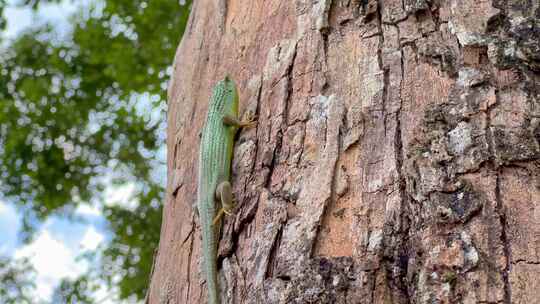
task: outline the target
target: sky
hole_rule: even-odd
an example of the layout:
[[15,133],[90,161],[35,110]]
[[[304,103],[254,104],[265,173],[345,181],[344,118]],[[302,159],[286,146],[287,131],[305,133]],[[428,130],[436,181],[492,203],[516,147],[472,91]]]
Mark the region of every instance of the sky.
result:
[[104,241],[107,233],[104,225],[104,221],[100,212],[87,206],[79,207],[75,213],[83,218],[83,222],[73,222],[57,216],[50,217],[42,224],[31,243],[24,245],[20,244],[17,237],[20,227],[21,217],[11,204],[0,200],[0,254],[18,258],[27,257],[36,270],[37,274],[37,298],[43,300],[49,300],[54,289],[63,277],[75,278],[89,267],[84,260],[77,261],[76,257],[88,250],[93,250]]
[[[92,250],[107,240],[106,222],[99,208],[92,207],[88,205],[79,205],[74,214],[83,220],[75,222],[58,216],[52,216],[41,224],[32,242],[24,245],[19,242],[18,235],[21,225],[21,217],[17,210],[9,202],[0,200],[0,254],[18,258],[27,257],[35,268],[37,273],[36,282],[37,289],[36,300],[50,300],[53,291],[63,277],[74,278],[88,269],[87,262],[76,258],[88,250]],[[16,7],[14,0],[8,0],[8,5],[4,13],[7,19],[7,28],[3,35],[8,39],[12,39],[29,27],[48,22],[55,25],[56,30],[60,35],[69,32],[69,15],[76,11],[77,7],[72,1],[63,1],[58,4],[43,4],[37,12],[27,8]],[[121,200],[134,190],[131,184],[120,189],[106,189],[107,201],[111,201],[121,204],[130,204]],[[105,297],[104,291],[99,291],[96,295],[97,299]],[[102,303],[113,303],[105,301]]]
[[7,19],[7,27],[4,33],[5,37],[9,38],[13,38],[23,30],[33,25],[38,25],[49,20],[56,28],[61,34],[69,29],[68,16],[77,10],[77,6],[71,1],[63,1],[57,4],[47,4],[41,5],[38,11],[34,12],[29,8],[26,7],[22,8],[16,6],[17,0],[8,0],[8,5],[4,13]]
[[[63,278],[75,278],[86,271],[89,266],[84,259],[77,259],[81,254],[94,249],[107,240],[108,233],[105,219],[100,209],[95,207],[84,204],[78,206],[74,213],[80,220],[74,221],[57,216],[51,216],[42,224],[31,243],[24,245],[18,241],[18,233],[21,226],[21,216],[12,205],[0,199],[0,254],[18,258],[28,258],[37,272],[36,281],[37,291],[36,300],[50,300],[55,288]],[[110,187],[105,190],[105,201],[126,207],[134,207],[133,202],[124,199],[131,196],[134,187],[133,183],[121,187],[115,188]],[[96,299],[106,298],[103,304],[109,304],[116,303],[111,299],[107,299],[107,290],[97,290]]]

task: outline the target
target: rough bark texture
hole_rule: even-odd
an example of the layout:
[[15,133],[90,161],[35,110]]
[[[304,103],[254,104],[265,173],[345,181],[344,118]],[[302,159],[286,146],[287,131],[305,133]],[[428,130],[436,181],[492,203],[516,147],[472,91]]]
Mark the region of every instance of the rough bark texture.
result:
[[242,108],[258,113],[258,128],[241,132],[236,145],[233,166],[233,184],[239,208],[236,217],[227,218],[222,233],[219,264],[223,303],[540,303],[540,87],[540,3],[533,0],[256,0],[197,0],[194,4],[190,22],[176,56],[174,75],[169,91],[168,186],[160,244],[149,294],[149,303],[205,303],[206,291],[200,264],[200,226],[191,206],[195,202],[198,142],[212,86],[227,73],[238,82]]

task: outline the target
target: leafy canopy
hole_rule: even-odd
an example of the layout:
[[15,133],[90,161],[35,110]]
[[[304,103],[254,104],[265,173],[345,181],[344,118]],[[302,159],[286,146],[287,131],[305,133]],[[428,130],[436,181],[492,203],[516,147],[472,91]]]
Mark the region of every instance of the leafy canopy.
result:
[[[164,113],[167,83],[175,50],[186,26],[190,3],[182,6],[176,1],[159,0],[147,1],[106,0],[81,9],[71,20],[74,29],[68,36],[59,38],[51,25],[31,29],[18,37],[4,48],[0,57],[0,166],[0,192],[23,212],[23,237],[29,241],[37,224],[53,214],[71,215],[79,204],[96,204],[103,210],[112,232],[112,239],[99,255],[101,263],[96,276],[118,290],[120,298],[143,298],[148,283],[153,253],[158,243],[162,209],[163,181],[156,177],[164,164],[156,161],[158,150],[164,146]],[[117,185],[136,184],[132,199],[138,203],[132,208],[110,204],[102,193],[110,183]],[[84,293],[81,289],[88,277],[75,281],[64,281],[58,292],[67,297],[79,292],[82,303]],[[38,0],[26,0],[23,4],[38,7]],[[0,13],[6,3],[0,0]],[[0,18],[0,30],[4,24]]]
[[0,299],[2,299],[2,303],[9,304],[28,304],[32,303],[31,294],[35,287],[35,272],[27,259],[13,260],[5,256],[0,256]]

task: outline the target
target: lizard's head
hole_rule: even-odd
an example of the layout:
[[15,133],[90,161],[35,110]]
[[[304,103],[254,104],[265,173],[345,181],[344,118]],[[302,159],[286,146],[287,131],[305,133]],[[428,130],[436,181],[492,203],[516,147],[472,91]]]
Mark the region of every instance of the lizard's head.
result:
[[214,104],[210,106],[215,106],[217,110],[221,112],[228,112],[232,110],[234,115],[238,115],[238,106],[239,100],[238,93],[235,82],[227,75],[224,79],[218,82],[214,88],[213,97]]

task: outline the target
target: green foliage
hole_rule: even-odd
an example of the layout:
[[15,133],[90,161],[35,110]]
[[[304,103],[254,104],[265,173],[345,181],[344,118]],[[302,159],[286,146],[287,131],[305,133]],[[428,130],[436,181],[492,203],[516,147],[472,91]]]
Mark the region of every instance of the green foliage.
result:
[[[134,211],[130,211],[116,206],[110,207],[106,209],[107,219],[111,224],[113,231],[116,231],[110,246],[104,250],[105,261],[101,265],[101,277],[111,283],[114,282],[115,275],[121,274],[122,280],[114,285],[118,286],[120,298],[126,298],[132,295],[136,295],[138,299],[142,299],[145,295],[150,276],[151,266],[153,262],[154,252],[157,248],[159,239],[154,236],[159,236],[160,230],[160,226],[153,223],[161,223],[161,212],[155,212],[154,206],[159,204],[155,198],[161,190],[154,186],[146,195],[141,197],[142,200]],[[146,265],[150,267],[139,267],[139,265]]]
[[25,6],[29,6],[33,8],[33,9],[37,9],[40,4],[54,2],[60,2],[60,0],[20,0],[19,3],[20,5]]
[[[103,249],[100,278],[112,285],[118,285],[121,299],[133,296],[142,299],[147,287],[154,249],[158,246],[163,188],[152,176],[156,163],[156,151],[165,144],[157,134],[165,122],[163,110],[166,97],[165,89],[175,51],[185,27],[189,12],[189,5],[181,6],[175,1],[158,0],[145,1],[105,0],[102,7],[87,8],[72,19],[73,31],[68,39],[59,39],[50,25],[33,29],[18,37],[0,56],[0,187],[0,192],[23,211],[23,236],[28,240],[37,224],[51,215],[60,213],[69,216],[79,203],[97,204],[104,210],[113,235],[108,248]],[[128,209],[120,206],[107,207],[102,191],[111,182],[117,185],[135,183],[137,189],[131,198],[139,203],[135,208]],[[71,294],[83,303],[85,294],[80,288],[92,285],[83,278],[63,282],[61,294],[68,300]],[[124,274],[119,282],[110,269],[117,270]],[[36,6],[40,1],[25,1],[27,5]],[[152,118],[158,112],[160,119]]]
[[31,295],[36,287],[34,281],[35,272],[34,270],[26,259],[17,260],[13,260],[7,257],[0,256],[0,298],[4,304],[27,304],[34,303],[31,298]]
[[4,0],[0,0],[0,30],[4,30],[6,26],[6,21],[4,16],[3,18],[3,12],[5,8],[6,4],[6,1]]
[[55,291],[53,296],[52,303],[69,303],[90,304],[94,303],[94,293],[99,287],[92,278],[89,274],[87,274],[75,279],[63,279],[62,281]]

